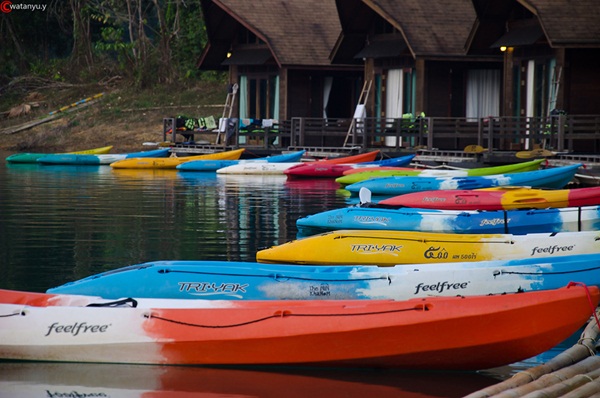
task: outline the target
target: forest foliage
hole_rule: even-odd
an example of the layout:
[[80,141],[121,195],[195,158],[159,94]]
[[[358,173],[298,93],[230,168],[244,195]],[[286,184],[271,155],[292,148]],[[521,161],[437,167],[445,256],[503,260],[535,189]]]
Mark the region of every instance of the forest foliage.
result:
[[118,75],[138,88],[147,88],[157,84],[170,84],[191,79],[219,79],[219,74],[200,71],[197,67],[199,56],[207,41],[205,26],[199,1],[183,0],[49,0],[45,2],[30,0],[31,4],[40,4],[40,8],[6,10],[6,6],[17,1],[1,0],[3,10],[0,14],[0,86],[4,86],[17,76],[33,75],[57,81],[82,82],[99,81]]

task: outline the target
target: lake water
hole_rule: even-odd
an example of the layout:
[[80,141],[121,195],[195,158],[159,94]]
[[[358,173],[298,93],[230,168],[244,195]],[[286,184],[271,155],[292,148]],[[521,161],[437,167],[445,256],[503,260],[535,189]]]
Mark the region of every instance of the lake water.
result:
[[[330,180],[307,180],[287,181],[284,176],[228,176],[211,173],[183,173],[172,170],[114,170],[107,166],[45,166],[34,164],[7,164],[4,158],[10,154],[0,152],[0,288],[41,292],[69,281],[128,265],[157,260],[214,260],[253,261],[258,250],[295,239],[297,218],[347,205],[346,197],[335,182]],[[208,396],[301,397],[459,397],[493,384],[519,370],[543,362],[561,350],[562,346],[551,352],[521,363],[483,373],[471,373],[328,370],[273,368],[214,369],[210,368],[82,364],[56,364],[0,362],[0,398],[26,392],[32,396],[79,396],[62,394],[76,393],[80,396],[139,396],[169,392],[170,396],[187,396],[192,393],[204,393]]]

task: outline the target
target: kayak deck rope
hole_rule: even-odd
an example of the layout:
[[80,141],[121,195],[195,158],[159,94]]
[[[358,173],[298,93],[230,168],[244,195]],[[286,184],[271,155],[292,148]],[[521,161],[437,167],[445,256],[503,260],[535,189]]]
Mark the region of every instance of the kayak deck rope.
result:
[[[322,282],[353,282],[362,281],[387,280],[391,283],[390,277],[386,275],[377,277],[370,277],[347,279],[329,279],[305,277],[288,276],[288,275],[275,273],[266,275],[260,275],[241,273],[232,273],[225,276],[243,277],[264,278],[271,278],[277,280],[296,280]],[[221,276],[225,275],[221,272],[186,271],[164,269],[158,272],[162,274],[173,273],[207,275],[216,275]]]
[[115,307],[122,306],[130,303],[130,307],[135,308],[136,308],[138,304],[137,300],[136,300],[132,298],[126,298],[124,299],[102,303],[92,303],[87,305],[86,307]]
[[413,307],[409,308],[381,311],[377,311],[354,313],[307,314],[301,313],[294,313],[288,310],[283,310],[277,311],[271,315],[243,322],[224,325],[210,325],[191,323],[163,317],[151,314],[144,314],[144,318],[159,320],[184,326],[195,327],[200,328],[219,329],[239,327],[257,323],[277,318],[302,317],[343,317],[366,316],[414,311],[423,312],[429,311],[430,307],[426,304],[420,304]]
[[6,314],[0,315],[0,318],[5,318],[15,316],[25,316],[26,314],[26,312],[24,311],[18,311],[20,312],[15,312],[10,314]]
[[494,271],[493,276],[497,276],[506,274],[519,275],[559,275],[577,273],[599,270],[600,266],[590,268],[582,269],[573,269],[566,271],[552,271],[534,272],[514,271],[510,271],[500,270]]
[[[462,239],[437,239],[415,238],[404,237],[400,238],[379,236],[371,236],[367,234],[363,235],[345,235],[337,236],[333,238],[334,240],[341,239],[363,238],[368,239],[375,240],[398,241],[403,241],[425,243],[455,243],[462,244],[469,243]],[[480,243],[493,244],[515,244],[515,241],[510,239],[491,239],[488,241],[484,241],[484,242],[473,240],[473,243],[480,244]]]

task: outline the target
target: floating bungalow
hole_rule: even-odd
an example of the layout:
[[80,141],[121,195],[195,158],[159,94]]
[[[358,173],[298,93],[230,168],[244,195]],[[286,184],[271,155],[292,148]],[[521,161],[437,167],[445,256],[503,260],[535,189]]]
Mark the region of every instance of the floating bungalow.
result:
[[198,63],[200,69],[227,71],[229,78],[227,101],[229,129],[222,120],[216,131],[227,138],[223,145],[275,150],[344,151],[366,151],[376,148],[385,151],[462,152],[467,145],[476,145],[480,153],[466,156],[489,156],[495,152],[520,151],[542,147],[558,153],[592,155],[600,150],[600,27],[600,10],[594,0],[567,2],[556,0],[450,0],[431,3],[418,0],[380,0],[262,1],[254,4],[241,0],[200,0],[207,27],[208,42]]

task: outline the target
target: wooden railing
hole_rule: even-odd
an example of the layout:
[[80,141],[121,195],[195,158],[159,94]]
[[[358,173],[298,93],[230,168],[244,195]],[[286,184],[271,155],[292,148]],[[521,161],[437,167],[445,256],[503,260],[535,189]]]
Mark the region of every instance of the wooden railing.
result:
[[[358,119],[352,124],[352,119],[332,118],[294,118],[274,124],[272,128],[263,128],[245,132],[236,129],[226,144],[222,141],[221,145],[233,148],[243,147],[282,150],[292,148],[320,148],[324,150],[353,151],[364,151],[376,148],[387,148],[391,151],[400,151],[404,149],[454,150],[462,150],[468,145],[479,145],[489,152],[498,151],[518,151],[532,149],[537,145],[554,151],[587,154],[600,153],[600,115],[558,115],[544,118],[493,117],[476,119],[458,118],[428,117],[410,120],[399,118],[370,118]],[[205,132],[193,132],[200,135]]]
[[[468,145],[479,145],[489,151],[515,151],[531,149],[536,145],[561,152],[600,153],[600,115],[556,115],[558,116],[525,118],[511,117],[493,117],[477,119],[429,117],[415,120],[376,118],[357,119],[347,144],[348,147],[366,149],[374,147],[387,147],[391,149],[418,148],[449,150],[461,150]],[[295,118],[280,124],[280,132],[289,138],[289,145],[295,147],[342,147],[351,123],[350,119]]]

